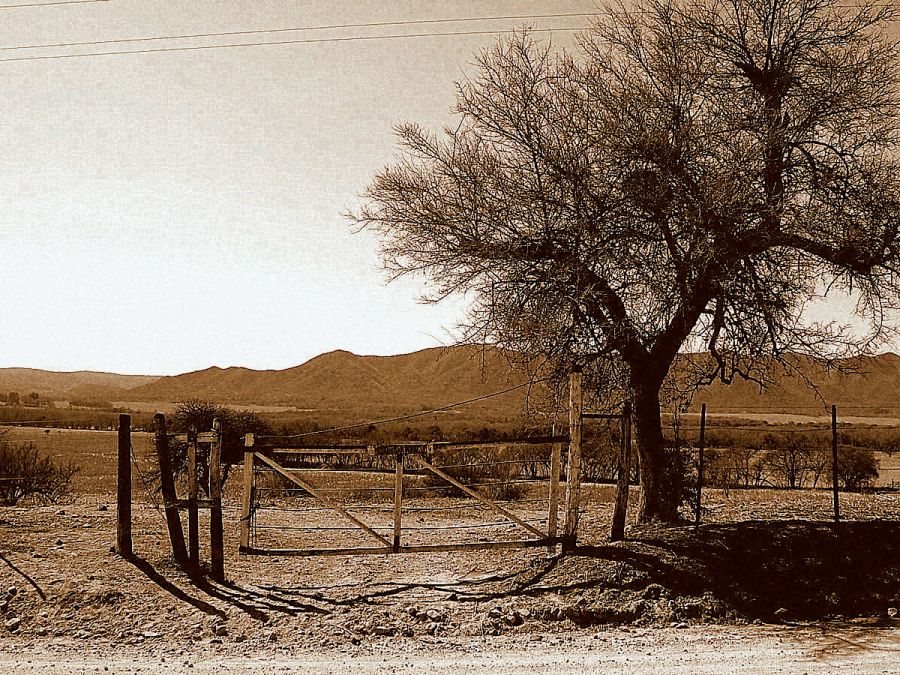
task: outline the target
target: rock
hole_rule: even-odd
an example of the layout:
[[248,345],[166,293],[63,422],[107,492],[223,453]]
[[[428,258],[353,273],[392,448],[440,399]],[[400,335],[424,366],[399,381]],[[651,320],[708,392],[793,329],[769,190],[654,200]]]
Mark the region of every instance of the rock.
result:
[[60,515],[62,516],[66,515],[66,511],[63,509],[59,509],[56,513],[56,515]]
[[108,506],[105,504],[100,504],[98,507],[98,511],[99,511],[103,512],[108,511]]
[[429,635],[435,635],[438,630],[440,626],[437,622],[432,622],[427,624],[426,629]]
[[488,616],[492,618],[500,618],[503,614],[502,610],[498,607],[495,607],[488,611]]
[[524,620],[528,620],[526,619],[530,618],[531,614],[530,610],[526,608],[522,608],[524,609],[516,609],[515,612]]
[[21,626],[22,620],[18,617],[13,617],[5,622],[5,626],[7,630],[11,632],[15,632]]
[[221,624],[216,624],[213,629],[213,634],[218,637],[224,637],[228,635],[227,625]]
[[3,600],[5,601],[0,602],[0,613],[4,613],[8,610],[9,606],[9,604],[8,600]]
[[789,615],[789,610],[783,607],[775,611],[773,617],[779,620],[785,620]]
[[415,618],[419,613],[420,611],[419,607],[414,605],[412,605],[408,607],[407,606],[406,611],[408,615]]
[[7,590],[7,596],[11,598],[12,597],[16,595],[18,591],[16,586],[12,585],[14,586],[10,586]]
[[523,623],[522,618],[517,612],[511,611],[504,616],[504,620],[508,625],[513,626],[518,626]]
[[240,643],[245,642],[248,638],[244,635],[242,634],[235,637],[235,642]]
[[389,636],[394,634],[394,629],[392,626],[384,625],[376,625],[372,630],[373,634],[381,636]]
[[898,608],[894,607],[889,607],[887,610],[887,615],[891,618],[897,618],[898,614]]
[[268,641],[273,643],[278,641],[278,637],[277,633],[273,632],[270,632],[267,637]]
[[646,587],[643,593],[643,599],[659,599],[665,589],[661,585],[653,583]]
[[142,636],[146,638],[158,638],[162,636],[162,634],[158,632],[154,631],[147,630],[142,633]]
[[221,644],[223,643],[222,639],[218,638],[214,638],[210,640],[210,644]]
[[62,546],[64,542],[63,541],[61,538],[57,538],[55,542],[55,545],[60,546]]
[[425,613],[428,619],[434,622],[439,622],[443,621],[444,617],[443,613],[439,610],[435,608],[429,608]]

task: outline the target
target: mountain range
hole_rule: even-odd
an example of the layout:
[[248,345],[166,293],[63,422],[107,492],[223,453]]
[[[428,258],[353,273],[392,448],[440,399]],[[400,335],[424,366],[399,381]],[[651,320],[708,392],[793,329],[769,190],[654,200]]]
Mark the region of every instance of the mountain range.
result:
[[[238,367],[223,368],[215,367],[174,376],[123,375],[85,371],[65,373],[22,368],[0,368],[0,392],[18,391],[23,398],[32,391],[56,400],[149,401],[171,402],[193,398],[231,404],[291,406],[304,409],[423,410],[441,407],[463,400],[474,399],[526,383],[525,375],[512,367],[502,350],[487,347],[459,346],[429,349],[397,356],[359,356],[342,350],[325,353],[295,367],[283,370],[255,370]],[[755,382],[737,381],[729,386],[716,382],[698,392],[694,399],[694,408],[707,401],[711,409],[733,412],[763,409],[781,412],[801,412],[811,409],[824,410],[822,401],[857,410],[866,415],[894,415],[900,407],[897,397],[900,383],[900,356],[891,353],[853,360],[854,374],[826,369],[821,361],[796,356],[796,373],[784,372],[773,364],[769,376],[773,382],[764,392]],[[516,417],[522,410],[526,386],[478,402],[476,406]],[[823,399],[819,399],[806,381],[814,383]]]

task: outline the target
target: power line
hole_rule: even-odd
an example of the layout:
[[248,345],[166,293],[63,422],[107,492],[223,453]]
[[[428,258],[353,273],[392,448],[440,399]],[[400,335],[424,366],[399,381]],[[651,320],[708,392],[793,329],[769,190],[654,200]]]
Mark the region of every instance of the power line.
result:
[[504,394],[545,381],[551,378],[542,378],[535,380],[530,380],[506,389],[461,401],[456,402],[440,407],[401,416],[343,426],[290,435],[262,435],[258,438],[292,439],[343,431],[372,426],[376,426],[415,418],[449,410],[458,407]]
[[0,5],[0,9],[32,8],[37,7],[53,6],[66,5],[83,4],[107,2],[111,0],[56,0],[56,1],[40,3],[31,3],[7,5]]
[[[360,41],[416,38],[488,35],[495,35],[515,32],[514,29],[497,30],[465,31],[392,35],[375,35],[355,36],[336,38],[320,38],[274,41],[238,43],[218,45],[206,45],[175,47],[83,53],[1,58],[0,62],[49,60],[140,54],[147,54],[169,52],[211,50],[217,49],[300,44],[334,43]],[[580,32],[582,28],[543,28],[531,30],[533,32]]]
[[582,17],[597,16],[591,13],[558,13],[550,14],[516,15],[413,20],[355,23],[274,28],[270,29],[241,30],[221,32],[164,35],[76,42],[68,42],[0,47],[0,51],[8,51],[30,49],[89,46],[168,40],[190,39],[255,35],[292,32],[332,30],[355,28],[391,27],[398,26],[473,22],[478,21],[492,21]]

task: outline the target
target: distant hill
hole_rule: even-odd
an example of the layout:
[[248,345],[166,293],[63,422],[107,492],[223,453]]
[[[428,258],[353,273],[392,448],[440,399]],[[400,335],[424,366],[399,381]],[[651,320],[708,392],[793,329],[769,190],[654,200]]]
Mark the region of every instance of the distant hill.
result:
[[[264,405],[286,405],[318,409],[360,407],[383,410],[402,408],[416,410],[440,407],[457,401],[483,396],[526,382],[524,374],[513,370],[501,350],[466,346],[428,349],[413,353],[393,356],[358,356],[345,351],[328,352],[296,367],[278,371],[259,371],[243,368],[213,368],[160,379],[129,391],[128,400],[158,400],[173,401],[195,398],[226,403],[254,403]],[[484,403],[492,409],[512,410],[514,415],[521,411],[523,391],[514,391]]]
[[86,398],[111,400],[119,396],[126,390],[145,385],[156,380],[159,376],[129,375],[90,371],[58,372],[27,368],[0,368],[0,392],[7,394],[14,391],[24,397],[33,392],[39,393],[42,397],[62,399],[73,398]]
[[[107,373],[58,373],[27,369],[0,369],[0,391],[18,391],[22,396],[35,390],[45,396],[113,401],[173,402],[193,398],[231,404],[285,406],[317,410],[354,409],[358,411],[411,412],[441,407],[463,400],[478,398],[526,382],[525,375],[511,366],[503,350],[468,346],[429,349],[397,356],[358,356],[343,350],[326,353],[290,369],[261,371],[238,367],[209,369],[166,377],[116,375]],[[870,416],[900,416],[900,355],[885,354],[847,362],[858,371],[852,374],[826,370],[822,362],[802,357],[794,357],[795,373],[773,365],[768,374],[773,383],[765,392],[754,382],[736,381],[731,386],[716,382],[694,395],[695,410],[705,401],[713,412],[772,412],[818,414],[825,412],[824,404],[807,385],[806,380],[815,384],[826,402],[841,405],[843,414]],[[522,413],[526,388],[522,388],[475,403],[471,409],[514,418]]]

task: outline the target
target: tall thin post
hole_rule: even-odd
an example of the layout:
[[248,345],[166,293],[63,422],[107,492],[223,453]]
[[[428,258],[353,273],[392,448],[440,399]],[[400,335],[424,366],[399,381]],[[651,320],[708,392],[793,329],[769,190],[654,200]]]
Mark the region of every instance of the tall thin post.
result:
[[[553,539],[557,537],[558,521],[559,491],[561,456],[561,443],[553,443],[551,448],[550,467],[550,486],[548,512],[548,538]],[[551,436],[556,436],[556,425],[551,426]],[[552,548],[555,549],[555,543]]]
[[170,460],[165,416],[158,412],[154,417],[156,432],[156,445],[160,474],[160,481],[168,530],[174,558],[179,565],[184,566],[187,562],[187,554],[182,526],[178,510],[176,490]]
[[619,471],[616,496],[610,537],[610,541],[620,541],[624,539],[624,529],[626,521],[631,469],[631,440],[630,436],[631,412],[631,401],[626,401],[623,406],[621,421],[621,441]]
[[199,490],[197,468],[197,431],[195,427],[191,427],[188,433],[188,465],[187,469],[188,491],[188,521],[189,541],[188,552],[190,561],[194,566],[199,566],[199,523],[198,494]]
[[833,499],[834,521],[838,523],[840,519],[839,500],[838,462],[838,446],[837,423],[837,412],[836,405],[832,405],[831,417],[832,437],[832,481]]
[[213,419],[214,440],[210,448],[209,473],[209,492],[212,503],[210,514],[210,548],[211,572],[213,579],[221,582],[225,580],[224,565],[224,547],[222,501],[221,460],[222,446],[222,434],[221,425],[219,419]]
[[701,410],[700,425],[698,446],[698,465],[695,510],[695,528],[699,528],[701,520],[701,511],[702,489],[704,477],[704,462],[705,440],[706,408],[707,409],[706,403],[702,403]]
[[253,434],[245,434],[245,450],[244,457],[242,503],[240,530],[240,546],[247,549],[250,545],[251,517],[251,508],[253,495],[254,469],[254,438]]
[[566,502],[563,547],[563,551],[572,551],[577,544],[577,536],[579,513],[581,470],[582,402],[582,373],[579,367],[571,371],[569,385],[570,402],[569,409],[569,444],[567,464]]
[[130,429],[131,421],[130,414],[120,414],[118,432],[118,461],[117,484],[117,537],[116,544],[118,553],[124,556],[131,556],[133,552],[132,543],[132,525],[131,504],[132,496],[131,473],[131,433]]
[[395,456],[395,482],[394,497],[393,550],[395,553],[399,552],[401,543],[402,511],[403,475],[404,469],[403,464],[404,458],[403,454],[398,452]]

